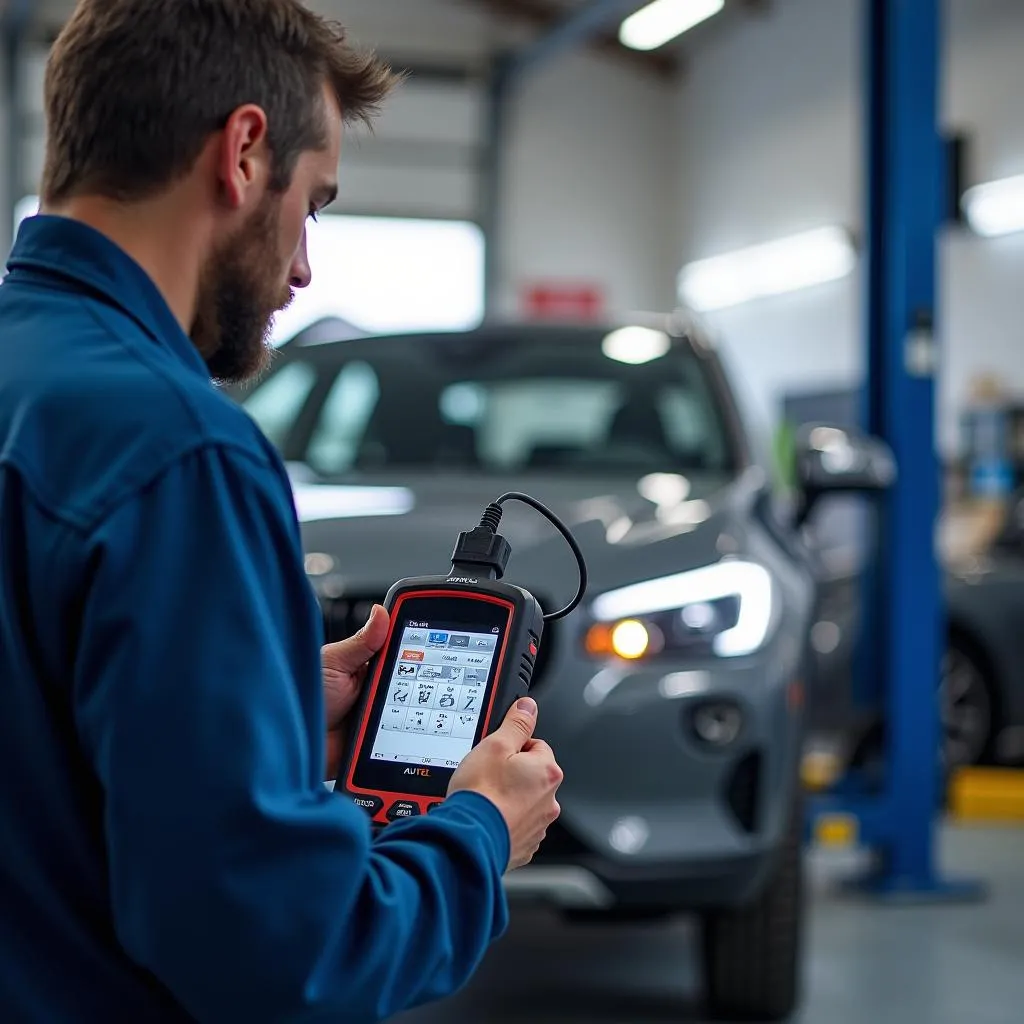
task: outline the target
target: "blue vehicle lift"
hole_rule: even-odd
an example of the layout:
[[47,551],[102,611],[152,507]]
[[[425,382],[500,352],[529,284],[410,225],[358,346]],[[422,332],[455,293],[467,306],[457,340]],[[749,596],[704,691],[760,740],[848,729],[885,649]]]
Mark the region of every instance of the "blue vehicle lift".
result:
[[822,823],[848,821],[858,842],[880,854],[875,870],[856,888],[887,900],[974,900],[985,892],[978,883],[945,879],[936,863],[936,822],[940,797],[940,728],[937,695],[945,637],[941,573],[935,549],[935,527],[940,509],[940,469],[934,437],[936,352],[935,333],[937,234],[945,218],[948,173],[946,147],[938,129],[941,0],[865,0],[867,177],[866,298],[867,370],[865,428],[891,445],[899,468],[899,481],[880,503],[879,556],[865,584],[860,696],[882,703],[887,743],[882,790],[860,789],[852,778],[831,794],[811,799],[809,822],[810,835],[821,834]]

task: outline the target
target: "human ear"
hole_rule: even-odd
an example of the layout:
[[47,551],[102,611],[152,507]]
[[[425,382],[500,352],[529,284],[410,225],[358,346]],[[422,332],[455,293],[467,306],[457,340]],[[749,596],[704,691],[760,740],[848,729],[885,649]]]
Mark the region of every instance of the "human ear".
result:
[[268,142],[268,123],[266,113],[258,106],[250,104],[238,108],[229,118],[222,132],[222,143],[220,148],[218,172],[223,199],[233,210],[244,206],[255,188],[261,190],[268,174],[269,149]]

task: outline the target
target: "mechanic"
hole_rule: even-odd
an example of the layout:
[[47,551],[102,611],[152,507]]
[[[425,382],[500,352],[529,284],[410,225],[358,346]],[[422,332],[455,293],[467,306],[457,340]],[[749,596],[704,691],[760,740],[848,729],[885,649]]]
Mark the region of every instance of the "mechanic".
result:
[[22,224],[0,292],[0,775],[0,1017],[8,1024],[131,1021],[375,1021],[453,992],[465,983],[508,921],[502,874],[529,861],[556,815],[561,772],[549,747],[534,737],[537,706],[529,699],[463,761],[446,802],[432,814],[391,825],[375,840],[364,812],[325,785],[339,766],[339,728],[387,631],[387,613],[379,606],[356,637],[324,648],[320,610],[304,571],[299,529],[285,468],[269,442],[216,384],[258,374],[267,361],[269,320],[310,277],[304,226],[335,195],[343,125],[373,118],[395,79],[378,58],[353,50],[341,29],[290,0],[82,0],[52,51],[46,78],[47,148],[40,215]]

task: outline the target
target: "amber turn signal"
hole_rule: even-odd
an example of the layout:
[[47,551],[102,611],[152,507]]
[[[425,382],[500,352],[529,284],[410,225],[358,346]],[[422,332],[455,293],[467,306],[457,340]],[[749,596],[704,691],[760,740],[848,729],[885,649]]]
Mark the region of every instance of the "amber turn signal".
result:
[[627,619],[612,623],[599,623],[592,626],[585,636],[584,644],[588,655],[599,657],[615,656],[627,660],[638,660],[658,649],[659,645],[659,637],[656,630],[641,621],[634,619]]

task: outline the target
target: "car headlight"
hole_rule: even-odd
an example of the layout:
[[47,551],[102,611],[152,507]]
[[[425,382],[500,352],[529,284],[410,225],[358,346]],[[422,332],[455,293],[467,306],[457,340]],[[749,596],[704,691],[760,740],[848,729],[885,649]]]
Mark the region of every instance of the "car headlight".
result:
[[724,658],[748,655],[760,649],[767,640],[774,616],[775,597],[772,577],[764,565],[742,560],[727,560],[698,569],[649,580],[601,594],[591,604],[592,623],[585,636],[585,646],[589,654],[636,660],[663,654],[712,655]]

